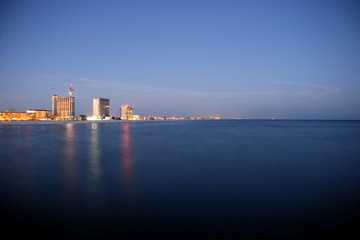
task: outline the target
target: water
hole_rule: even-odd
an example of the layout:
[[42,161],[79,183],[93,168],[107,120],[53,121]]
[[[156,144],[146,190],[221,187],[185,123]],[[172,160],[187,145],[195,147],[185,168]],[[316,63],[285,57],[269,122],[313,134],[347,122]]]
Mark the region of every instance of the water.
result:
[[43,237],[56,236],[68,237],[142,239],[153,237],[168,239],[208,239],[214,236],[218,239],[273,239],[318,238],[324,236],[345,236],[353,231],[352,225],[358,220],[360,193],[360,121],[300,121],[200,120],[196,121],[166,121],[50,123],[9,122],[0,124],[0,187],[2,212],[6,222],[5,228],[15,226],[20,231],[10,231],[13,236],[19,235]]

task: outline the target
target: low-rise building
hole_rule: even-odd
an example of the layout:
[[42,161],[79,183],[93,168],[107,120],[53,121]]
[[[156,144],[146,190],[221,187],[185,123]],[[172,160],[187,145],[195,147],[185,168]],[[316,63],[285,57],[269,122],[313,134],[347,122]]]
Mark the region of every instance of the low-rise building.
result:
[[35,120],[49,120],[51,117],[51,110],[35,109],[29,109],[25,112],[34,114],[35,118]]
[[0,120],[35,120],[35,115],[34,113],[20,112],[19,112],[15,110],[7,110],[9,111],[0,112]]

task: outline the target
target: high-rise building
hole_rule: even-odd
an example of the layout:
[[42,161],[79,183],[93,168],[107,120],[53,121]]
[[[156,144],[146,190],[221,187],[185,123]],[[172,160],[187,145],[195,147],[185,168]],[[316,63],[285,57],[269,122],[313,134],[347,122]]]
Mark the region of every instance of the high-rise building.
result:
[[52,98],[52,114],[54,117],[57,113],[57,104],[56,106],[58,96],[57,95],[53,95]]
[[56,95],[53,95],[52,98],[52,113],[54,117],[54,118],[62,120],[71,119],[73,119],[75,116],[75,97],[60,97]]
[[102,119],[105,117],[106,117],[110,116],[109,111],[109,99],[101,98],[94,98],[93,101],[93,117],[98,119]]
[[133,120],[134,107],[126,104],[123,104],[121,107],[121,120]]

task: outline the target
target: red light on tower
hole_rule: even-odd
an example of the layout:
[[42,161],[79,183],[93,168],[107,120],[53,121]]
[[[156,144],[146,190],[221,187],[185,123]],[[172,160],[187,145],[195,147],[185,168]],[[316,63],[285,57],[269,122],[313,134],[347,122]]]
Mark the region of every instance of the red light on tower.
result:
[[72,91],[77,91],[77,89],[72,88],[72,84],[70,84],[70,86],[68,88],[69,92],[69,96],[72,96]]

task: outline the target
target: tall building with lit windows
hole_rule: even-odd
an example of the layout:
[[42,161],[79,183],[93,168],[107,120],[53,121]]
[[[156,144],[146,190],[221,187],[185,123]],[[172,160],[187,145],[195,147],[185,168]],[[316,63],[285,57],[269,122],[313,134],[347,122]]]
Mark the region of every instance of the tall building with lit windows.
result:
[[63,120],[72,119],[75,117],[75,97],[69,96],[71,97],[60,97],[57,95],[53,95],[52,98],[52,115],[53,115],[55,119]]
[[56,105],[57,103],[58,95],[53,95],[52,98],[52,112],[51,112],[53,116],[55,116],[57,112],[57,105]]
[[133,120],[134,107],[126,104],[123,104],[121,107],[121,120]]
[[110,100],[109,99],[101,98],[94,98],[93,101],[93,117],[98,119],[102,119],[102,118],[110,116],[109,109],[110,106],[109,105]]

